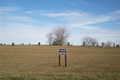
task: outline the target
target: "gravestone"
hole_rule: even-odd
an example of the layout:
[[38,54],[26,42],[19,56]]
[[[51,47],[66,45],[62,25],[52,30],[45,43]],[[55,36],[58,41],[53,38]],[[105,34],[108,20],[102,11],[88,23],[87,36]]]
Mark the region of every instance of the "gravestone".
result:
[[21,43],[21,45],[24,45],[24,43]]
[[98,43],[96,46],[97,47],[99,47]]
[[83,46],[85,46],[85,42],[83,42]]
[[15,45],[13,42],[12,45]]
[[113,43],[113,47],[115,47],[115,43]]
[[119,45],[116,45],[116,47],[119,47]]
[[68,41],[67,46],[70,46],[70,42],[69,43]]
[[0,45],[3,45],[1,42]]
[[105,48],[105,44],[106,43],[102,42],[102,48]]
[[40,41],[39,43],[38,41],[38,45],[41,45]]
[[55,45],[53,46],[58,45],[58,42],[57,41],[53,41],[52,45]]

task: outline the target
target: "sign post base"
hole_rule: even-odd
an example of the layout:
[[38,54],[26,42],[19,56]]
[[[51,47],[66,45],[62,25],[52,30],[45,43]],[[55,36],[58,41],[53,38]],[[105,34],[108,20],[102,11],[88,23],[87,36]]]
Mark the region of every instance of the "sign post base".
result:
[[59,67],[60,65],[60,54],[59,56]]
[[67,66],[67,58],[65,54],[65,66]]

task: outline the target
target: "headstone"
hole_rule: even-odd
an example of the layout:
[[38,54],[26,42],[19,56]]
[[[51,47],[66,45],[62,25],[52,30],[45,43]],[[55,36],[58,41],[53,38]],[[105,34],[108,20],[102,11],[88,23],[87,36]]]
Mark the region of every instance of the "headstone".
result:
[[83,42],[83,46],[85,46],[85,42]]
[[98,43],[96,46],[97,47],[99,47]]
[[40,41],[39,43],[38,41],[38,45],[41,45]]
[[53,45],[58,45],[58,42],[57,41],[53,41]]
[[15,45],[13,42],[12,45]]
[[115,47],[115,43],[113,43],[113,47]]
[[21,45],[24,45],[24,43],[21,43]]
[[1,42],[0,45],[3,45]]
[[103,41],[102,43],[102,48],[104,48],[105,47],[105,43]]
[[119,47],[119,45],[116,45],[116,47]]
[[92,44],[93,48],[95,45],[96,44]]
[[71,45],[72,47],[73,45],[73,41]]
[[67,46],[70,46],[70,42],[69,43],[68,41]]

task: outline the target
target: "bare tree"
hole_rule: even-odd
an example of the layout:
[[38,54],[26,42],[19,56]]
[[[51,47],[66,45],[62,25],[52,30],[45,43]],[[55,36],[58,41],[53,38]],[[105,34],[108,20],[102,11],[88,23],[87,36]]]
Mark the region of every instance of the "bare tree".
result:
[[65,44],[66,40],[67,42],[67,38],[71,35],[70,34],[67,30],[67,27],[63,26],[58,26],[54,28],[52,32],[53,32],[54,40],[55,41],[56,41],[58,45],[62,45]]
[[87,36],[88,37],[84,37],[82,40],[82,42],[85,42],[85,46],[95,46],[96,42],[97,44],[98,42],[96,38],[94,38]]
[[90,37],[86,36],[88,37],[84,37],[82,40],[82,42],[85,42],[85,46],[89,46],[91,41]]
[[113,44],[112,43],[111,41],[107,41],[106,44],[107,47],[109,47]]
[[53,34],[52,33],[48,33],[46,36],[48,40],[47,43],[48,41],[49,45],[52,45],[53,38]]
[[91,45],[94,46],[95,46],[96,42],[97,44],[98,42],[96,38],[91,38]]

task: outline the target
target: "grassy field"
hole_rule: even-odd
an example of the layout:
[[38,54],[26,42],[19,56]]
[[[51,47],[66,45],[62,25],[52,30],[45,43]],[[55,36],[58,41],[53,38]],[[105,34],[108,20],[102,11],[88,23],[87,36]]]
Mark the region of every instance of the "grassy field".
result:
[[[33,45],[29,46],[25,45],[17,46],[10,46],[5,45],[7,46],[0,46],[0,80],[120,80],[120,48],[103,48],[91,47],[69,46],[41,46]],[[67,48],[68,50],[67,61],[67,65],[65,68],[64,55],[61,56],[61,65],[60,67],[58,61],[57,48]]]

